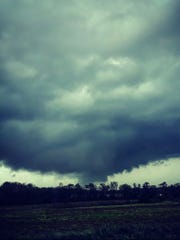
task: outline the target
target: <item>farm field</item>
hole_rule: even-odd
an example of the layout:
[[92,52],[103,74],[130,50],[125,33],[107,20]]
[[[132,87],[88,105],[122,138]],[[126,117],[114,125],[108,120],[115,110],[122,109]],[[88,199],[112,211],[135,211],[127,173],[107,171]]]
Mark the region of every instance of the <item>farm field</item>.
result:
[[0,239],[34,239],[41,240],[46,239],[50,240],[77,239],[120,239],[139,239],[180,239],[180,203],[174,203],[142,204],[120,205],[110,205],[104,205],[96,202],[94,203],[82,203],[60,204],[35,205],[19,206],[0,206]]

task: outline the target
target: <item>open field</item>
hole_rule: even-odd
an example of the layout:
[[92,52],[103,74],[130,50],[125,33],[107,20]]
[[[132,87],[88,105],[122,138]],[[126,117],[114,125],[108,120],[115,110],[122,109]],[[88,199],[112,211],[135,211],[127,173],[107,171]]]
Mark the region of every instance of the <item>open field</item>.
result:
[[68,205],[64,204],[36,205],[20,206],[12,206],[0,207],[0,239],[64,239],[139,239],[165,239],[180,239],[180,203],[143,204],[121,205],[103,205],[103,203],[99,206],[95,203],[72,203]]

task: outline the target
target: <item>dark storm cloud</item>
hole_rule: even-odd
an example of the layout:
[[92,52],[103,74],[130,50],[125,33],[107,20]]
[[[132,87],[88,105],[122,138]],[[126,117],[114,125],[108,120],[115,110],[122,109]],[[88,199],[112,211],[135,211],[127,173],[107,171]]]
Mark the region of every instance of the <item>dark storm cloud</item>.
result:
[[1,98],[0,107],[0,158],[13,168],[20,169],[39,170],[43,172],[54,171],[61,173],[77,173],[87,180],[103,180],[110,174],[131,168],[140,164],[165,158],[174,155],[179,156],[180,130],[179,125],[180,113],[179,106],[180,70],[178,12],[180,6],[179,1],[114,1],[113,4],[108,1],[23,1],[1,0],[0,5],[0,94]]

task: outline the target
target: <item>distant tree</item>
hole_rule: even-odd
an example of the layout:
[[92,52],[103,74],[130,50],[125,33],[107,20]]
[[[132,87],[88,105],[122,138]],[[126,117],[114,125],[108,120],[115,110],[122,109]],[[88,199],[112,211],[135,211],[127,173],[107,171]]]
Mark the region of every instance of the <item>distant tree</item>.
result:
[[120,192],[122,195],[122,196],[125,200],[129,200],[133,198],[132,191],[132,187],[130,185],[126,184],[122,184],[119,188]]
[[74,189],[75,185],[74,187],[74,184],[69,184],[65,187],[67,187],[67,189]]
[[148,182],[144,182],[143,187],[145,189],[149,188],[150,187],[150,183]]
[[98,200],[119,199],[128,201],[149,202],[162,201],[167,200],[180,201],[180,183],[168,186],[166,182],[161,182],[158,186],[152,185],[151,186],[149,182],[145,182],[142,186],[138,184],[133,184],[133,187],[127,184],[123,184],[118,188],[118,183],[114,181],[110,183],[110,185],[103,183],[100,184],[98,188],[94,183],[90,183],[82,187],[79,183],[75,184],[68,184],[64,186],[61,184],[57,187],[44,187],[40,188],[35,186],[31,184],[24,184],[16,182],[7,182],[3,183],[0,187],[0,205],[31,204],[47,203],[58,202],[79,201],[94,200]]
[[110,196],[109,192],[110,188],[110,186],[109,185],[104,183],[100,183],[99,187],[100,193],[100,197],[99,198],[103,200],[108,199]]
[[107,192],[110,188],[110,186],[104,183],[100,183],[99,189],[103,192]]
[[118,188],[118,182],[114,181],[113,181],[111,182],[110,183],[110,190],[117,190]]
[[168,186],[166,182],[163,182],[158,185],[159,187],[159,197],[162,201],[163,200],[167,198],[168,190],[167,186],[168,188]]
[[165,182],[163,182],[159,184],[159,187],[162,188],[167,188],[167,183]]
[[89,190],[93,191],[96,190],[97,187],[96,186],[94,183],[90,183],[86,185],[85,184],[85,188],[88,190]]

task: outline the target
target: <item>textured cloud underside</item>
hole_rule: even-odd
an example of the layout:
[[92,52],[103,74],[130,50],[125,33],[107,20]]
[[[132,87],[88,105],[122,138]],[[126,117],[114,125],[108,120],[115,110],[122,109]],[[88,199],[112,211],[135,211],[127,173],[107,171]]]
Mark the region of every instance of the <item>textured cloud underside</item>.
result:
[[61,173],[74,173],[81,174],[83,178],[96,180],[103,179],[108,175],[145,163],[172,156],[180,156],[180,123],[179,93],[180,85],[180,52],[179,42],[180,38],[179,23],[180,19],[179,15],[180,5],[179,1],[134,1],[130,0],[124,1],[77,1],[33,0],[29,1],[17,0],[0,0],[0,7],[0,123],[0,158],[15,169],[25,168],[30,170],[49,171],[55,171]]

